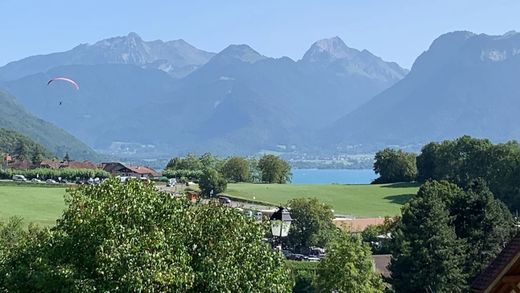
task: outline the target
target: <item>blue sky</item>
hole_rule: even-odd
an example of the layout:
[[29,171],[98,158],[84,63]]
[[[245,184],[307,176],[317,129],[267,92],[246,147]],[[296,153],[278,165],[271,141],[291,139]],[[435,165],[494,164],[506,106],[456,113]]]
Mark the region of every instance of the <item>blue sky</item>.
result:
[[520,0],[432,0],[428,1],[418,0],[334,0],[308,1],[304,0],[222,1],[170,1],[164,0],[132,1],[109,0],[71,1],[54,0],[48,1],[0,0],[0,66],[8,62],[32,55],[67,50],[81,43],[91,43],[104,38],[126,34],[133,30],[146,40],[160,39],[169,40],[182,38],[199,48],[211,51],[220,51],[229,44],[246,43],[264,55],[275,57],[287,56],[298,60],[312,43],[318,39],[339,36],[351,47],[368,50],[386,60],[398,62],[402,66],[409,68],[417,56],[427,49],[431,41],[443,33],[455,30],[468,30],[479,33],[501,34],[511,30],[520,30]]

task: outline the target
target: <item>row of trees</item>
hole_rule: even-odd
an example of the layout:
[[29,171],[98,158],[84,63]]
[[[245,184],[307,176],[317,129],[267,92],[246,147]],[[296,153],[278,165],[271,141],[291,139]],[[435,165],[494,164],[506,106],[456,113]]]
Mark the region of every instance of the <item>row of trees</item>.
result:
[[433,142],[424,146],[418,156],[412,153],[407,153],[400,150],[386,149],[378,152],[375,158],[374,171],[381,176],[373,182],[376,183],[403,182],[415,181],[424,182],[430,180],[446,180],[464,188],[474,180],[480,178],[486,182],[493,194],[503,201],[513,211],[520,209],[520,145],[515,141],[505,143],[495,144],[486,139],[478,139],[467,136],[463,136],[455,140],[449,140],[439,143]]
[[[27,230],[23,229],[20,221],[15,219],[5,224],[0,223],[0,291],[13,292],[46,292],[63,291],[86,292],[108,291],[129,292],[290,292],[293,288],[294,281],[283,257],[262,240],[269,228],[267,222],[259,223],[247,218],[234,209],[216,204],[201,204],[172,199],[168,194],[158,192],[151,184],[130,179],[125,185],[114,178],[98,186],[88,186],[69,191],[67,209],[52,230],[31,227]],[[370,249],[356,237],[336,231],[327,238],[328,255],[317,267],[315,276],[310,281],[315,292],[382,292],[383,286],[381,278],[372,272]],[[325,207],[314,200],[306,199],[306,204],[294,205],[294,209],[316,207],[321,210]],[[294,214],[299,220],[307,215]]]
[[235,156],[224,159],[220,159],[208,153],[198,157],[192,153],[184,157],[176,157],[170,160],[163,173],[166,177],[173,177],[180,178],[185,177],[192,180],[198,180],[204,171],[204,170],[211,169],[218,171],[228,182],[242,182],[285,183],[289,182],[291,177],[290,166],[287,162],[274,155],[263,155],[260,159]]

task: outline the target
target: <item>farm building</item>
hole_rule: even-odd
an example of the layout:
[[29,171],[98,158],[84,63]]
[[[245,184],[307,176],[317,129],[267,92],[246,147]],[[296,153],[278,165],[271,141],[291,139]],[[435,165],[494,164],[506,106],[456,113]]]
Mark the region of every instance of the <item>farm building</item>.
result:
[[144,179],[151,179],[160,177],[160,174],[151,168],[142,166],[137,166],[125,165],[121,163],[117,162],[111,162],[107,163],[102,163],[102,169],[106,171],[115,176],[132,177]]

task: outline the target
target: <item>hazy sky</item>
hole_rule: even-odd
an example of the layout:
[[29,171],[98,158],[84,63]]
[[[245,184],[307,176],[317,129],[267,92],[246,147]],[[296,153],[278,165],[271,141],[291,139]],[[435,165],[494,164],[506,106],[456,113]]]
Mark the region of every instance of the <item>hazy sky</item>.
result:
[[142,1],[124,0],[55,1],[0,0],[0,65],[31,55],[67,50],[81,43],[91,43],[104,38],[126,34],[133,30],[146,40],[160,39],[169,40],[182,38],[198,48],[218,52],[229,44],[246,43],[264,55],[275,57],[287,56],[298,60],[312,43],[318,39],[339,36],[351,47],[368,50],[386,60],[398,62],[402,66],[409,68],[417,56],[428,48],[433,39],[446,32],[456,30],[468,30],[479,33],[501,34],[511,30],[520,30],[520,0],[514,0],[365,0],[318,0],[314,1],[298,0],[226,1],[206,0],[180,1],[154,0]]

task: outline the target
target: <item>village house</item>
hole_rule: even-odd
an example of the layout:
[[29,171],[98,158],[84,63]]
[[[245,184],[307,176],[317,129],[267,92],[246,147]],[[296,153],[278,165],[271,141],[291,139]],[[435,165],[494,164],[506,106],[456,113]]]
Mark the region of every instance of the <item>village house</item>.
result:
[[142,166],[125,165],[121,163],[117,162],[110,162],[106,163],[102,163],[101,166],[103,170],[109,173],[114,176],[133,177],[143,179],[152,179],[160,177],[160,174],[151,168]]

